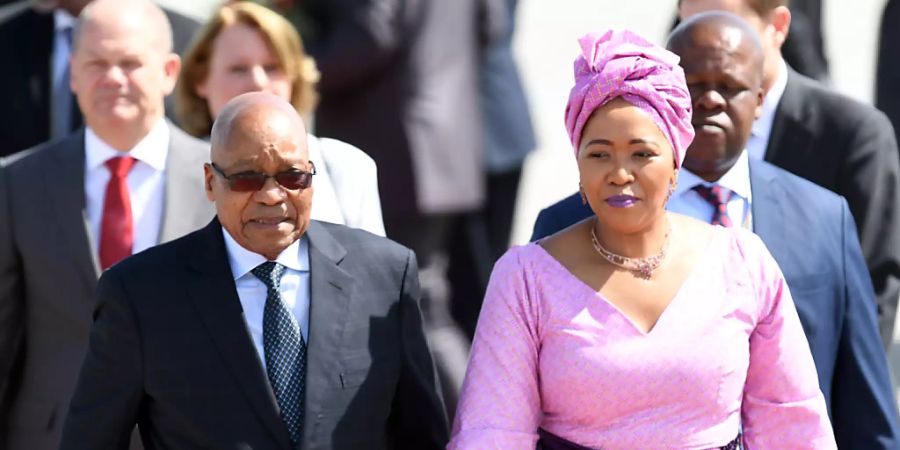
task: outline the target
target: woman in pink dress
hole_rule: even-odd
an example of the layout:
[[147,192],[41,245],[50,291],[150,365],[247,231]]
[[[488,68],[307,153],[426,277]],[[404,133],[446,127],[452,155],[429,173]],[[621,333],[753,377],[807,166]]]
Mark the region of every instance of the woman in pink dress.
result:
[[690,96],[676,56],[628,31],[588,34],[580,40],[582,51],[575,64],[575,82],[566,111],[566,124],[576,155],[583,198],[596,215],[543,240],[509,250],[495,266],[480,317],[449,449],[736,449],[832,449],[836,447],[810,351],[782,273],[760,240],[741,228],[716,227],[664,210],[684,154],[693,136]]

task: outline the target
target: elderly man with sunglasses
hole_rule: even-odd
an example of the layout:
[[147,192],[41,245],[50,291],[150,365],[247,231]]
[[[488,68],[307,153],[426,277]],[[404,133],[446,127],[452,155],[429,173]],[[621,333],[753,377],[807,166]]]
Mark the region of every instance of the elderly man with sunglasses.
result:
[[268,93],[248,93],[232,99],[213,125],[211,161],[204,166],[206,194],[215,204],[216,218],[203,229],[125,260],[105,273],[99,281],[97,314],[86,359],[64,431],[62,449],[121,448],[136,423],[147,448],[227,448],[442,449],[447,442],[447,424],[431,355],[422,329],[416,261],[412,251],[387,239],[344,226],[309,220],[316,168],[309,162],[304,124],[291,105]]

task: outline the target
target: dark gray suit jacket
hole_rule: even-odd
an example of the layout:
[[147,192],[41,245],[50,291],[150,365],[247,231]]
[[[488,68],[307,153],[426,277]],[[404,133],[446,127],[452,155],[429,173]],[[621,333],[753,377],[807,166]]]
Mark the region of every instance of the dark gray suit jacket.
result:
[[[50,111],[53,88],[50,81],[54,31],[54,18],[52,12],[42,13],[30,8],[26,8],[0,22],[0,56],[4,69],[0,71],[0,98],[4,99],[0,104],[0,156],[5,156],[42,143],[50,138]],[[193,35],[200,25],[194,20],[170,10],[164,9],[172,27],[173,35],[173,47],[179,55],[185,50]],[[81,113],[73,101],[73,131],[81,125]],[[166,102],[167,114],[174,116],[171,95]]]
[[385,223],[390,224],[418,215],[469,211],[481,206],[484,199],[484,177],[478,77],[479,54],[489,40],[498,39],[503,29],[503,0],[330,0],[311,3],[308,14],[321,30],[306,45],[323,75],[319,87],[321,99],[316,115],[316,135],[339,139],[357,146],[371,156],[381,170],[389,171],[391,175],[378,178]]
[[874,108],[829,90],[812,80],[791,70],[786,88],[777,108],[765,156],[765,160],[841,195],[846,198],[858,228],[861,246],[876,294],[880,329],[884,346],[888,344],[892,338],[900,288],[900,155],[891,124],[883,113]]
[[[134,424],[138,423],[146,449],[290,449],[289,437],[245,321],[228,260],[220,223],[214,219],[208,226],[185,237],[136,255],[105,272],[98,287],[98,306],[89,349],[65,428],[61,449],[125,449]],[[449,436],[434,367],[422,328],[416,260],[410,250],[384,238],[344,226],[312,221],[308,229],[311,291],[302,449],[442,449]]]
[[[84,212],[85,204],[84,167],[85,163],[84,132],[80,131],[62,140],[39,146],[16,155],[0,171],[0,405],[0,429],[0,448],[8,450],[57,449],[63,423],[87,346],[96,285],[100,270]],[[208,145],[171,126],[170,146],[166,169],[164,209],[159,241],[164,242],[184,235],[206,223],[214,215],[212,205],[204,196],[202,164],[208,160]]]

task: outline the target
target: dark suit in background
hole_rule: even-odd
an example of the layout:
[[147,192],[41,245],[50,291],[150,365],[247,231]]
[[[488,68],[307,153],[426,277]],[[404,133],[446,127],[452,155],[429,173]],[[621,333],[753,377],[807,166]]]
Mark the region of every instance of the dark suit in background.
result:
[[829,81],[829,70],[822,30],[822,17],[823,9],[821,0],[789,0],[788,5],[791,12],[791,19],[790,30],[782,47],[782,56],[795,71],[820,81]]
[[[791,22],[789,32],[781,48],[782,55],[786,63],[793,69],[799,73],[822,82],[826,82],[830,79],[828,62],[826,57],[821,23],[822,19],[822,7],[821,0],[790,0],[788,6],[791,13]],[[670,31],[674,29],[681,21],[676,17]]]
[[900,0],[888,0],[883,11],[881,22],[879,45],[877,59],[875,105],[887,115],[894,127],[895,135],[900,134]]
[[892,339],[900,286],[900,156],[891,124],[884,114],[874,108],[829,90],[822,85],[789,69],[787,85],[776,112],[765,156],[765,160],[841,195],[846,198],[858,228],[861,248],[872,279],[878,304],[878,317],[883,342],[886,347]]
[[432,229],[429,218],[474,210],[482,204],[484,197],[482,126],[478,90],[478,66],[485,35],[493,37],[499,32],[496,25],[479,25],[480,12],[494,9],[479,7],[479,0],[442,1],[430,0],[335,0],[310,3],[308,14],[317,25],[316,37],[305,43],[323,75],[318,87],[322,98],[316,112],[316,135],[337,138],[357,146],[374,158],[381,171],[390,175],[378,178],[387,236],[413,248],[424,267],[428,262],[427,247],[444,245],[430,242],[442,233]]
[[306,46],[322,74],[318,89],[322,97],[315,116],[316,135],[336,138],[359,147],[374,159],[382,175],[378,181],[387,236],[414,250],[421,266],[423,303],[427,326],[443,384],[448,411],[452,415],[465,372],[469,345],[450,315],[446,272],[450,230],[461,214],[479,209],[485,200],[485,181],[481,112],[479,100],[478,68],[481,51],[502,33],[506,24],[492,18],[502,17],[503,0],[333,0],[304,3],[306,16],[317,26]]
[[[4,69],[0,71],[0,123],[0,156],[5,156],[47,141],[50,137],[51,117],[51,98],[53,91],[50,80],[54,33],[54,12],[39,12],[29,7],[0,22],[0,56]],[[200,25],[196,21],[173,11],[164,9],[171,24],[173,35],[173,47],[176,53],[181,54]],[[73,100],[72,125],[73,132],[83,123],[77,104]],[[167,115],[175,116],[169,96],[166,106]]]
[[[878,335],[872,286],[863,261],[852,216],[843,198],[767,163],[750,159],[753,228],[769,249],[785,276],[816,363],[820,386],[828,404],[838,446],[843,449],[895,449],[900,447],[900,425],[894,400],[886,358]],[[577,193],[539,212],[532,240],[552,234],[592,215]]]
[[[291,449],[290,438],[247,328],[229,263],[220,223],[214,219],[208,226],[185,237],[134,256],[104,273],[98,288],[99,304],[89,350],[65,428],[62,449],[121,449],[127,442],[134,423],[138,422],[147,449],[216,448]],[[312,221],[308,229],[311,292],[303,435],[299,449],[442,449],[449,437],[433,365],[422,329],[416,261],[411,251],[384,238],[347,227]]]
[[[16,155],[0,171],[0,448],[7,450],[57,449],[63,423],[87,346],[95,304],[94,295],[100,270],[88,226],[85,214],[85,159],[84,130]],[[159,241],[164,242],[184,235],[208,222],[213,215],[213,207],[203,193],[202,165],[209,159],[208,144],[187,135],[170,124],[170,142],[165,178],[165,195]]]
[[506,0],[503,13],[509,26],[501,39],[488,46],[481,59],[479,74],[486,174],[486,202],[479,210],[466,214],[457,222],[451,235],[450,256],[448,275],[451,287],[451,307],[453,316],[471,340],[492,268],[496,260],[509,248],[509,240],[523,166],[526,156],[537,146],[528,104],[513,54],[512,47],[517,0]]

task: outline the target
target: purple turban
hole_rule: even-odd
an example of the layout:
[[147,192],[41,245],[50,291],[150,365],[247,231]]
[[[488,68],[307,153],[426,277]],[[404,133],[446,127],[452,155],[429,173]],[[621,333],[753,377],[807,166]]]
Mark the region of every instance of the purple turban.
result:
[[694,131],[691,124],[692,104],[678,56],[658,46],[627,30],[609,30],[602,33],[589,33],[578,40],[583,53],[575,60],[575,85],[571,90],[565,114],[566,126],[577,157],[583,128],[593,111],[619,96],[648,114],[668,139],[673,148],[676,167],[680,168],[685,151],[693,139]]

